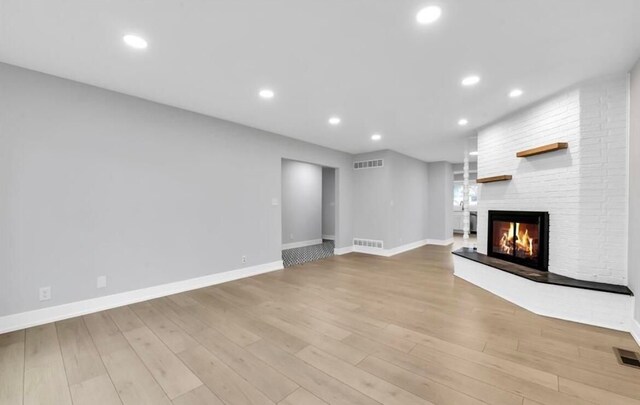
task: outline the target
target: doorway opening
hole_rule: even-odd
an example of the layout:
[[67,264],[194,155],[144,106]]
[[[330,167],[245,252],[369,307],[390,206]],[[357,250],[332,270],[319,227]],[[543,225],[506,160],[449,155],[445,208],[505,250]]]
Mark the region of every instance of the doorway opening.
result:
[[282,218],[282,255],[284,267],[288,267],[333,256],[334,252],[336,235],[336,195],[336,169],[298,161],[282,159],[282,194],[281,198]]

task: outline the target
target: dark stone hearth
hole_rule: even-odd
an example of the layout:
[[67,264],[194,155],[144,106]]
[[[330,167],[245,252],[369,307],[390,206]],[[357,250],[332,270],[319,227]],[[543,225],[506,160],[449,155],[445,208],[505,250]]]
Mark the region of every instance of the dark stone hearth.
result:
[[479,253],[475,250],[466,248],[462,248],[452,252],[454,255],[468,259],[533,281],[548,284],[592,290],[633,296],[633,292],[626,286],[595,282],[579,280],[545,271],[536,270],[528,267],[489,256]]

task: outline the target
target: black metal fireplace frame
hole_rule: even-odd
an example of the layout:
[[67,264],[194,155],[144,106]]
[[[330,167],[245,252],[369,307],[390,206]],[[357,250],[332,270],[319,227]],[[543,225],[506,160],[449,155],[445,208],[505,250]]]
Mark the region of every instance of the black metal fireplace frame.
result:
[[[487,255],[493,257],[519,264],[542,271],[548,271],[549,231],[549,212],[519,211],[503,211],[489,210],[487,246]],[[538,259],[536,262],[515,257],[515,249],[513,255],[509,255],[493,251],[493,225],[496,220],[500,221],[518,223],[538,224],[539,228],[539,250]]]

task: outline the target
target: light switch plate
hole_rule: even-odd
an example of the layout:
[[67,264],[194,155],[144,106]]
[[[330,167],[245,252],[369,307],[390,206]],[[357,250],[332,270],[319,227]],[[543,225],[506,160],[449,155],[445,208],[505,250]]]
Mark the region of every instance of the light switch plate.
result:
[[97,289],[106,288],[107,284],[107,277],[105,276],[99,276],[97,279]]

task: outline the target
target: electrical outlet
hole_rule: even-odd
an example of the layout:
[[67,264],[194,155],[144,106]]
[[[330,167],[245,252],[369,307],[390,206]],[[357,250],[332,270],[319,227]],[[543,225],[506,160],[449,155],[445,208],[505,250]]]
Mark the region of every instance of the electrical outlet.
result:
[[43,287],[39,289],[39,300],[42,301],[46,301],[51,299],[51,287],[49,286],[45,287]]
[[106,288],[107,284],[107,277],[105,276],[99,276],[97,279],[97,288],[99,289]]
[[241,261],[243,262],[241,263],[245,263],[247,262],[247,258],[246,256],[242,256]]
[[294,238],[294,236],[292,232],[290,235],[290,240],[293,240]]

